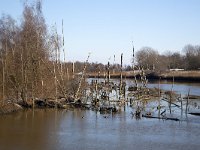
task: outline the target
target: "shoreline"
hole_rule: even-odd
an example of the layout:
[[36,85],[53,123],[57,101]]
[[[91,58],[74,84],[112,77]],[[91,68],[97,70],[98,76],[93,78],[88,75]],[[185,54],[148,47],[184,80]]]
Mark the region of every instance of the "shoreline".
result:
[[[28,108],[57,108],[61,109],[76,108],[93,109],[97,109],[95,103],[95,106],[92,102],[89,106],[87,103],[82,103],[81,98],[77,100],[72,96],[67,96],[69,97],[61,97],[56,99],[52,98],[43,98],[27,99],[27,101],[23,101],[22,99],[16,100],[5,100],[4,103],[0,104],[0,115],[2,114],[6,114],[14,112],[20,110]],[[158,79],[165,80],[178,81],[182,82],[183,81],[196,82],[200,82],[200,77],[177,76],[177,74],[172,77],[171,74],[169,74],[162,77],[156,74],[150,73],[146,76],[148,80],[158,80],[160,80]],[[158,97],[158,89],[153,88],[149,88],[148,87],[149,91],[148,97],[149,95],[152,99],[154,96],[154,98]],[[123,78],[134,78],[135,76],[130,74],[124,74],[128,72],[123,72]],[[185,98],[194,99],[200,99],[200,96],[194,94],[189,97]],[[90,74],[89,78],[101,78],[99,77],[105,78],[105,76],[100,75],[96,77],[94,73],[92,77]],[[120,74],[114,74],[114,77],[111,73],[111,78],[115,78],[118,79],[120,78]],[[161,90],[160,93],[165,94],[170,91],[165,90]],[[139,73],[138,75],[136,75],[137,78],[140,79]],[[114,110],[114,108],[105,108],[107,109]]]
[[[149,80],[163,80],[174,81],[172,80],[179,82],[185,81],[190,82],[199,82],[200,84],[200,71],[170,71],[172,72],[168,72],[159,74],[152,72],[150,72],[146,73],[146,78]],[[124,72],[122,73],[122,77],[125,78],[132,79],[136,77],[138,79],[140,79],[140,75],[138,73],[134,75],[135,74],[131,71],[129,72]],[[97,73],[89,73],[88,76],[88,78],[105,78],[105,75],[103,74],[98,75]],[[120,73],[113,73],[115,74],[110,74],[110,78],[119,79],[120,77]]]

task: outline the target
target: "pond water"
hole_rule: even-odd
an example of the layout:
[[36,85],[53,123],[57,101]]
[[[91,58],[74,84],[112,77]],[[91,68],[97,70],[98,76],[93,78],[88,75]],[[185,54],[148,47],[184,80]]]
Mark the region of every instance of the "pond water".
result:
[[[181,121],[177,121],[153,119],[144,118],[136,119],[131,115],[132,108],[128,106],[122,109],[118,114],[100,114],[99,112],[88,110],[75,109],[67,110],[43,109],[27,110],[11,114],[0,116],[0,150],[67,150],[71,150],[75,149],[88,150],[98,149],[103,150],[111,149],[112,150],[139,149],[150,150],[148,149],[157,150],[163,149],[178,150],[196,150],[200,149],[200,117],[196,116],[188,115],[187,118]],[[174,89],[180,92],[187,92],[189,88],[193,95],[199,95],[200,88],[200,84],[192,83],[184,84],[174,83]],[[160,86],[167,89],[167,85],[171,88],[171,83],[164,83]],[[149,86],[157,86],[157,83],[150,83]]]
[[[172,82],[166,81],[161,81],[160,84],[160,88],[164,90],[168,90],[170,91],[171,89],[177,93],[179,94],[186,95],[188,94],[188,91],[190,95],[195,95],[200,96],[200,83],[188,82],[174,82],[174,85]],[[159,82],[155,80],[156,81],[149,81],[148,87],[152,88],[156,87],[157,89],[159,86]],[[173,85],[173,89],[172,87]]]
[[187,116],[191,121],[182,121],[180,122],[167,120],[147,119],[143,118],[138,120],[132,117],[129,111],[122,111],[121,113],[113,115],[109,114],[103,115],[90,110],[82,110],[78,109],[74,110],[56,110],[52,109],[43,110],[38,109],[34,110],[28,110],[8,115],[0,116],[0,123],[1,127],[0,134],[0,150],[52,150],[79,149],[83,150],[94,149],[111,149],[115,150],[130,149],[165,149],[188,150],[190,149],[195,150],[200,148],[199,136],[200,134],[200,118],[197,116]]
[[[160,85],[159,86],[159,81],[157,80],[149,80],[147,86],[147,87],[152,88],[159,88],[160,86],[160,89],[171,91],[171,89],[178,94],[187,95],[188,93],[188,91],[190,91],[189,94],[191,95],[195,95],[200,96],[200,84],[199,82],[195,83],[197,82],[176,82],[172,83],[171,81],[163,80],[160,81]],[[126,82],[127,86],[127,87],[133,85],[134,85],[134,80],[132,79],[125,79],[127,80],[123,80]],[[114,83],[118,83],[119,85],[119,80],[117,79],[112,79],[110,80],[114,82]],[[99,82],[104,81],[103,79],[99,79]],[[89,79],[90,82],[93,79]],[[141,82],[137,83],[140,84],[140,83]],[[98,80],[97,78],[96,80]]]

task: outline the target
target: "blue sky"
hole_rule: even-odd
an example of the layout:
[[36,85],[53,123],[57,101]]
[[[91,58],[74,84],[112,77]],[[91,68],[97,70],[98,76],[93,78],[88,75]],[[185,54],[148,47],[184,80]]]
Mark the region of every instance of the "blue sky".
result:
[[[62,18],[64,21],[65,47],[67,58],[67,60],[74,61],[76,60],[83,61],[87,58],[88,53],[91,52],[90,62],[98,62],[107,63],[110,57],[110,62],[113,63],[113,56],[116,55],[116,63],[120,63],[120,54],[124,53],[124,61],[127,65],[131,63],[132,49],[132,40],[136,51],[145,46],[151,47],[157,50],[161,53],[166,53],[166,51],[181,51],[186,44],[200,45],[200,0],[55,0],[57,1],[49,0],[43,0],[43,12],[47,23],[50,27],[56,23],[61,34],[61,28]],[[10,14],[12,16],[16,19],[21,19],[21,16],[23,8],[23,0],[0,0],[0,13]]]

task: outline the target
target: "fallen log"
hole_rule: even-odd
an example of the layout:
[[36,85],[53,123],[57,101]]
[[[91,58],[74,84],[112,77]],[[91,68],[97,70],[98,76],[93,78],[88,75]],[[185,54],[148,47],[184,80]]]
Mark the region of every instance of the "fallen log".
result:
[[200,113],[196,113],[194,112],[192,113],[193,112],[187,114],[193,115],[200,116]]
[[185,99],[189,99],[187,98],[192,99],[200,99],[200,96],[194,95],[190,95],[182,98]]
[[159,117],[146,115],[143,114],[142,117],[149,118],[161,119],[170,120],[177,121],[181,121],[177,118],[173,118],[163,117]]
[[[172,102],[170,103],[176,106],[176,107],[180,108],[180,106]],[[169,104],[170,102],[168,100],[164,99],[161,100],[168,102]]]

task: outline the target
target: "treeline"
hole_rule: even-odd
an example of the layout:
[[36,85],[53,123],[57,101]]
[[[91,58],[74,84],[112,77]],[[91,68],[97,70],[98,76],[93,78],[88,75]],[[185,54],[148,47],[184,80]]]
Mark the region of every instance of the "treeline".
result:
[[156,71],[165,71],[171,69],[178,69],[176,68],[187,70],[199,70],[200,68],[200,47],[199,45],[195,46],[191,45],[186,45],[182,50],[181,52],[172,52],[168,51],[164,53],[166,54],[159,54],[159,52],[152,48],[148,47],[144,47],[140,49],[140,50],[136,52],[136,65],[139,66],[144,67],[142,68]]
[[[104,64],[96,62],[97,63],[92,62],[91,63],[87,63],[86,73],[98,73],[98,72],[102,73],[107,71],[108,69],[108,64]],[[81,73],[83,70],[83,68],[85,64],[86,63],[77,61],[75,62],[67,62],[66,65],[69,66],[70,71],[71,70],[74,63],[74,71],[77,75],[77,73]],[[120,64],[109,64],[109,70],[113,70],[115,72],[120,72]],[[130,67],[129,66],[125,66],[124,68],[123,66],[123,70],[127,70],[125,69]]]
[[[181,52],[175,52],[167,51],[163,54],[161,54],[156,50],[150,47],[143,47],[137,51],[136,51],[133,59],[134,61],[128,65],[123,65],[123,71],[132,71],[133,69],[133,64],[135,68],[135,70],[144,68],[143,69],[152,71],[157,72],[163,72],[167,71],[171,69],[175,69],[194,70],[199,70],[200,68],[200,45],[193,46],[188,44],[189,45],[184,46]],[[92,72],[106,72],[108,66],[107,64],[105,65],[101,63],[88,63],[87,66],[87,72],[91,73]],[[112,74],[113,69],[114,71],[115,72],[120,72],[121,67],[120,64],[109,64],[109,68]],[[76,68],[76,72],[80,72],[83,67],[84,63],[76,61],[75,64]]]

